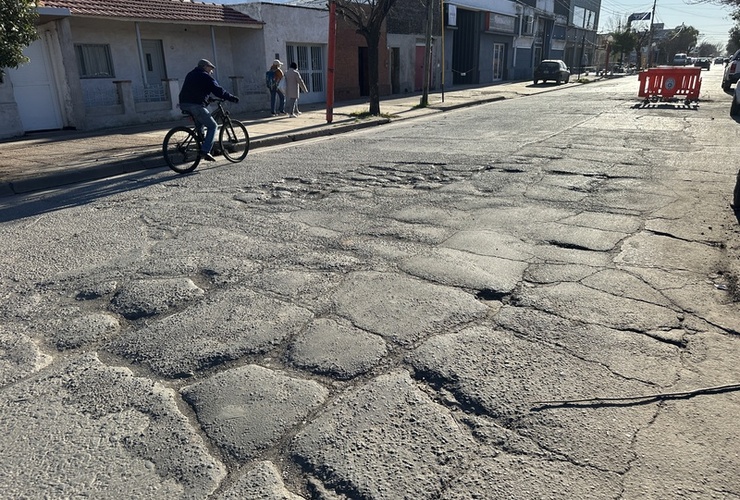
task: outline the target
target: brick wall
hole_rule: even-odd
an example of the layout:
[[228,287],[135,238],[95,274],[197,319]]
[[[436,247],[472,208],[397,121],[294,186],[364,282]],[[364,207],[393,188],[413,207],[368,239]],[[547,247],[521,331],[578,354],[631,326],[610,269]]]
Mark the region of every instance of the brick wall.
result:
[[[361,91],[359,61],[360,55],[359,47],[368,47],[365,38],[357,33],[355,27],[338,15],[337,22],[335,61],[335,101],[343,101],[361,99]],[[387,48],[386,29],[384,22],[380,39],[379,48],[379,92],[380,96],[390,95],[391,89],[389,71],[389,53]]]

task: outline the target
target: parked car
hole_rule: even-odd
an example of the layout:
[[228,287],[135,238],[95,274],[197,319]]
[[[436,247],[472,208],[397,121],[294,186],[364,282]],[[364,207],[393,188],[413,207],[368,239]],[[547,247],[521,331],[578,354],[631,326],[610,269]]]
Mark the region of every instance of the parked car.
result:
[[716,57],[714,60],[714,64],[723,64],[724,62],[724,58],[722,57]]
[[709,58],[697,58],[694,63],[694,66],[709,70],[711,69],[711,62]]
[[730,58],[725,68],[722,81],[722,88],[725,92],[729,92],[731,88],[731,85],[737,83],[738,79],[740,79],[740,61],[738,61],[738,57],[740,57],[740,50],[737,50]]
[[534,84],[536,85],[540,79],[543,83],[549,80],[554,81],[557,83],[568,83],[571,72],[565,62],[561,60],[542,60],[537,66],[534,71]]
[[730,109],[730,116],[735,117],[740,115],[740,94],[738,91],[737,85],[733,94],[733,98]]

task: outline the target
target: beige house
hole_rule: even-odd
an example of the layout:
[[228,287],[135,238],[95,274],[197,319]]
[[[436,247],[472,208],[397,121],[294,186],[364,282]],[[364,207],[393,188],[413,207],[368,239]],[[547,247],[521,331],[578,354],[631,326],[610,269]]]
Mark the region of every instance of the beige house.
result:
[[259,109],[264,106],[264,39],[262,33],[263,23],[228,6],[175,0],[46,0],[39,3],[38,40],[25,50],[30,62],[15,69],[6,69],[0,88],[0,138],[19,136],[27,132],[68,128],[84,130],[169,120],[180,115],[177,103],[179,84],[200,58],[207,58],[217,66],[215,77],[223,87],[242,98],[235,110]]

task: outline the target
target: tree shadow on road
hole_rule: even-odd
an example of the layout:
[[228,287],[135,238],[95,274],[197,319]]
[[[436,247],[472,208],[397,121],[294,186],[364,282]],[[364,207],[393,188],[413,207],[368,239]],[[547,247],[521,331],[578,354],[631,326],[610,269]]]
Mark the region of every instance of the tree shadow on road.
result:
[[[73,184],[27,193],[4,197],[0,197],[0,222],[6,222],[39,215],[71,207],[82,206],[113,195],[124,193],[161,183],[170,181],[174,178],[181,178],[182,175],[172,173],[168,170],[158,168],[89,181],[78,184]],[[196,172],[187,175],[198,175]]]

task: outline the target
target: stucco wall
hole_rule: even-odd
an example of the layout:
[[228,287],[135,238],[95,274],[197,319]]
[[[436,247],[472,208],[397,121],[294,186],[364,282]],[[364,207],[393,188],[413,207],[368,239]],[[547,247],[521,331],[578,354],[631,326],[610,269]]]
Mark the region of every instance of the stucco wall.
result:
[[416,48],[418,36],[414,35],[388,34],[388,49],[399,48],[399,93],[403,94],[414,92]]
[[[177,100],[176,91],[188,72],[195,67],[199,59],[207,58],[217,66],[214,76],[226,90],[240,95],[240,104],[231,106],[234,111],[259,109],[263,101],[261,57],[256,57],[253,51],[245,51],[244,47],[263,47],[261,29],[140,22],[139,31],[142,40],[161,40],[167,79],[177,80],[177,85],[166,85],[176,90],[170,98],[175,104]],[[135,23],[97,19],[71,18],[69,22],[71,36],[67,45],[76,69],[74,44],[109,44],[115,77],[109,78],[79,78],[76,74],[68,78],[80,85],[77,94],[82,103],[84,93],[100,92],[116,96],[117,81],[130,81],[132,87],[142,86],[144,81],[140,64]],[[115,111],[123,108],[115,106],[87,106],[83,104],[86,126],[77,128],[98,128],[137,123],[145,123],[171,119],[179,116],[179,110],[170,105],[148,106],[137,105],[135,110],[127,109],[119,113]]]
[[[328,34],[328,10],[257,2],[246,4],[230,5],[230,7],[264,23],[264,47],[260,49],[252,45],[246,45],[238,49],[252,53],[261,64],[259,71],[260,88],[264,89],[264,109],[269,108],[269,94],[264,87],[264,74],[269,68],[275,58],[281,60],[285,65],[283,69],[287,68],[287,45],[306,45],[322,47],[322,52],[324,64],[324,83],[326,78]],[[301,102],[323,102],[327,98],[325,91],[308,94],[302,94],[300,98]],[[304,79],[308,78],[303,74]]]
[[[161,23],[139,23],[139,30],[142,39],[162,40],[167,77],[182,81],[187,73],[195,67],[199,59],[206,58],[212,61],[217,67],[214,75],[222,86],[229,90],[230,76],[240,76],[248,83],[256,84],[258,80],[258,62],[252,52],[245,51],[243,47],[260,46],[261,30],[223,27],[213,27],[213,38],[210,26],[169,24]],[[131,22],[107,21],[88,19],[71,19],[72,44],[109,44],[115,74],[113,78],[80,79],[83,89],[110,89],[114,80],[131,80],[134,85],[143,85],[138,49],[135,24]]]

